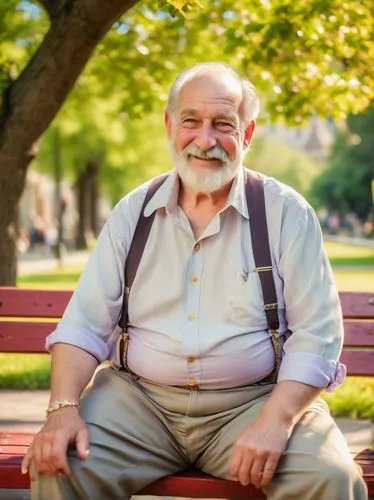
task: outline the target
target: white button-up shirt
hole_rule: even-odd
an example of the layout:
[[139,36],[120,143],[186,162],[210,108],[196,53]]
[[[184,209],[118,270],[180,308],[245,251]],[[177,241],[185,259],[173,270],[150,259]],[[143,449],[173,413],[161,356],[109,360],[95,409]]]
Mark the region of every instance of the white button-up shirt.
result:
[[[233,183],[226,205],[211,221],[197,241],[186,215],[178,204],[179,178],[174,170],[145,207],[145,217],[157,212],[129,297],[129,340],[127,361],[130,369],[142,377],[167,385],[185,385],[196,383],[202,388],[229,388],[260,381],[273,370],[274,354],[267,328],[261,287],[253,256],[243,173],[241,168]],[[332,272],[324,252],[321,231],[314,212],[304,199],[292,189],[271,178],[265,178],[265,194],[268,228],[280,318],[279,332],[283,346],[282,360],[277,380],[294,380],[317,387],[335,386],[345,370],[337,361],[341,350],[343,334],[341,310]],[[149,182],[130,193],[119,202],[109,217],[63,317],[57,328],[47,339],[48,349],[53,343],[62,342],[78,346],[102,361],[109,357],[118,366],[118,337],[120,330],[117,324],[121,311],[124,282],[124,265]]]

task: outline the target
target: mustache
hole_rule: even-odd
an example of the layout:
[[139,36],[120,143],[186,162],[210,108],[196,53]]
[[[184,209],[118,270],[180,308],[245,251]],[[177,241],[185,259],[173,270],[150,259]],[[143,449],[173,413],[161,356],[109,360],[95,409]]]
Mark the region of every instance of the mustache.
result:
[[203,160],[220,160],[224,162],[230,161],[227,154],[221,147],[217,145],[207,150],[202,149],[195,144],[189,144],[182,152],[183,156],[187,159],[187,157],[191,155]]

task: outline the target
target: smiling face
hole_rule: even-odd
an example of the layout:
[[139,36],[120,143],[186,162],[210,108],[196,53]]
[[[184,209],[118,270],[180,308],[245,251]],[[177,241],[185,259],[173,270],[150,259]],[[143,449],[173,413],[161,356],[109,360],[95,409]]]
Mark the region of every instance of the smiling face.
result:
[[240,118],[240,110],[243,98],[241,85],[233,76],[223,73],[212,73],[194,77],[182,87],[172,113],[166,115],[166,123],[171,146],[172,160],[182,181],[196,191],[205,192],[212,192],[219,189],[230,182],[235,176],[242,163],[247,148],[250,142],[255,122],[251,122],[245,130]]

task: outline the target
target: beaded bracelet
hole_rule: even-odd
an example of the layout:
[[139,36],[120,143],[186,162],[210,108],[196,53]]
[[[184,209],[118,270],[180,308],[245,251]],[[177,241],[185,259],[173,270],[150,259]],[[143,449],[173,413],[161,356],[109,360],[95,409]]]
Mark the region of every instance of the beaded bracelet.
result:
[[51,413],[56,411],[62,408],[69,407],[79,407],[79,401],[75,400],[57,400],[55,401],[49,405],[46,411],[46,416],[47,416]]

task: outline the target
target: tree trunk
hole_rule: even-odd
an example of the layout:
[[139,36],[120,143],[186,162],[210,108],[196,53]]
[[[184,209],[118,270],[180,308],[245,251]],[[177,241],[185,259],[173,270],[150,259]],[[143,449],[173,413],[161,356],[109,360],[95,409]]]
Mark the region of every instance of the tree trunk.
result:
[[79,218],[78,223],[76,243],[77,248],[86,250],[88,241],[90,237],[96,237],[98,233],[98,188],[99,166],[96,162],[89,161],[86,165],[85,170],[79,174],[77,181],[77,201]]
[[89,227],[90,197],[90,188],[88,180],[87,170],[86,169],[80,173],[77,180],[77,200],[78,218],[78,222],[76,242],[76,247],[82,250],[87,249],[87,245],[89,237]]
[[34,146],[37,140],[47,128],[59,110],[99,41],[118,17],[136,3],[136,0],[61,0],[57,1],[42,0],[51,15],[51,24],[50,29],[38,50],[17,80],[3,93],[0,112],[0,285],[16,285],[16,250],[18,211],[19,201],[24,188],[27,168],[36,153]]
[[99,191],[99,167],[98,163],[90,162],[87,167],[87,173],[89,178],[90,188],[90,209],[89,213],[90,221],[90,228],[93,236],[96,238],[99,232],[99,215],[98,211]]

